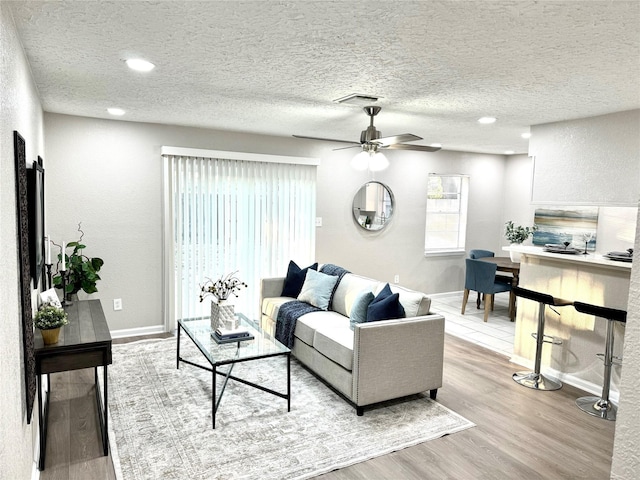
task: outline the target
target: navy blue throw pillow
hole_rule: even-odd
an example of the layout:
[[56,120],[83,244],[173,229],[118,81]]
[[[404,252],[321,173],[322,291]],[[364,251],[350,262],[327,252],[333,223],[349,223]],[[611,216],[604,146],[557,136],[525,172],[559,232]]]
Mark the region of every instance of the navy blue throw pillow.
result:
[[303,269],[301,269],[294,261],[290,261],[281,296],[297,298],[300,293],[305,280],[306,274],[309,268],[317,271],[318,263],[312,265]]
[[367,309],[367,322],[401,318],[406,316],[403,308],[399,301],[399,293],[392,293],[388,284],[387,284],[370,304]]

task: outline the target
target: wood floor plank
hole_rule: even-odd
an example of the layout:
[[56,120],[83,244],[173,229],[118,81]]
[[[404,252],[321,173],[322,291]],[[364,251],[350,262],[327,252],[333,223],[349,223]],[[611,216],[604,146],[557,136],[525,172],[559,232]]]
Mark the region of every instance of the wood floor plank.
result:
[[[581,412],[573,402],[585,392],[566,385],[560,390],[552,392],[535,391],[516,384],[510,375],[523,368],[510,363],[506,357],[447,334],[445,344],[444,385],[438,392],[438,402],[446,406],[475,423],[476,427],[319,476],[320,480],[378,480],[469,479],[488,480],[525,478],[529,480],[565,479],[604,480],[609,478],[613,445],[615,422],[604,421]],[[111,457],[102,457],[93,386],[93,369],[55,374],[56,401],[52,405],[46,470],[41,473],[41,480],[80,479],[115,480]]]

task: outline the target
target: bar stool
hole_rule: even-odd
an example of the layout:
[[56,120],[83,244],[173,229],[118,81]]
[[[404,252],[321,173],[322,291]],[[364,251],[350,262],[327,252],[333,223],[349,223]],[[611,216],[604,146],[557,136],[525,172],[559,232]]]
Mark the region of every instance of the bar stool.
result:
[[616,418],[617,408],[609,399],[612,366],[614,362],[613,352],[614,342],[614,322],[620,322],[626,324],[626,311],[588,304],[576,301],[573,306],[579,312],[592,315],[603,318],[607,320],[605,351],[604,356],[604,372],[603,387],[601,397],[591,396],[580,397],[576,401],[576,405],[583,411],[591,415],[597,416],[603,419],[614,421]]
[[544,335],[545,315],[545,306],[566,306],[574,304],[570,301],[556,298],[548,294],[537,292],[519,287],[513,287],[512,291],[516,296],[532,300],[539,303],[537,333],[531,333],[532,337],[536,339],[536,345],[535,364],[533,372],[518,372],[513,374],[512,378],[519,384],[532,389],[549,391],[559,389],[563,386],[561,382],[552,380],[547,378],[540,373],[541,365],[542,348],[544,343],[562,344],[562,341],[553,339],[552,337]]

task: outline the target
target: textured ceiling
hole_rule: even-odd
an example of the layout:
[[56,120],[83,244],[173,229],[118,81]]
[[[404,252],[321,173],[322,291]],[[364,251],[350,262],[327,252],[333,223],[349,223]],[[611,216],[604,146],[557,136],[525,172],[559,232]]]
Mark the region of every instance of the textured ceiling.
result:
[[[444,149],[493,153],[526,152],[528,142],[519,136],[533,125],[640,108],[640,2],[634,1],[349,1],[29,1],[3,2],[10,5],[45,111],[93,117],[113,118],[106,113],[108,106],[126,109],[124,120],[162,123],[285,136],[295,134],[357,141],[369,120],[358,106],[335,103],[331,100],[356,92],[378,96],[382,111],[374,122],[384,136],[410,132],[425,138],[418,144],[442,143]],[[142,57],[156,64],[155,70],[146,74],[133,72],[124,65],[125,58]],[[499,118],[494,125],[478,125],[477,118],[488,115]]]

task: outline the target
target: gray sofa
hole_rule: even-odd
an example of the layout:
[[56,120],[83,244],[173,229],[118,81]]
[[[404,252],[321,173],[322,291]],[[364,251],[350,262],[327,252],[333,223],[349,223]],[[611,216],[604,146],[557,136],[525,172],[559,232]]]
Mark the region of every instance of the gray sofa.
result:
[[[310,312],[298,318],[294,332],[293,355],[307,367],[350,401],[356,408],[358,415],[362,415],[365,406],[430,390],[431,399],[436,399],[437,389],[442,386],[444,335],[444,317],[430,312],[430,299],[424,294],[392,285],[392,293],[399,293],[399,300],[406,313],[406,318],[359,323],[350,328],[350,310],[355,299],[361,291],[370,290],[376,295],[386,283],[349,273],[341,278],[334,292],[333,298],[328,310]],[[261,328],[274,336],[279,307],[284,303],[295,299],[281,296],[285,277],[261,279]]]

